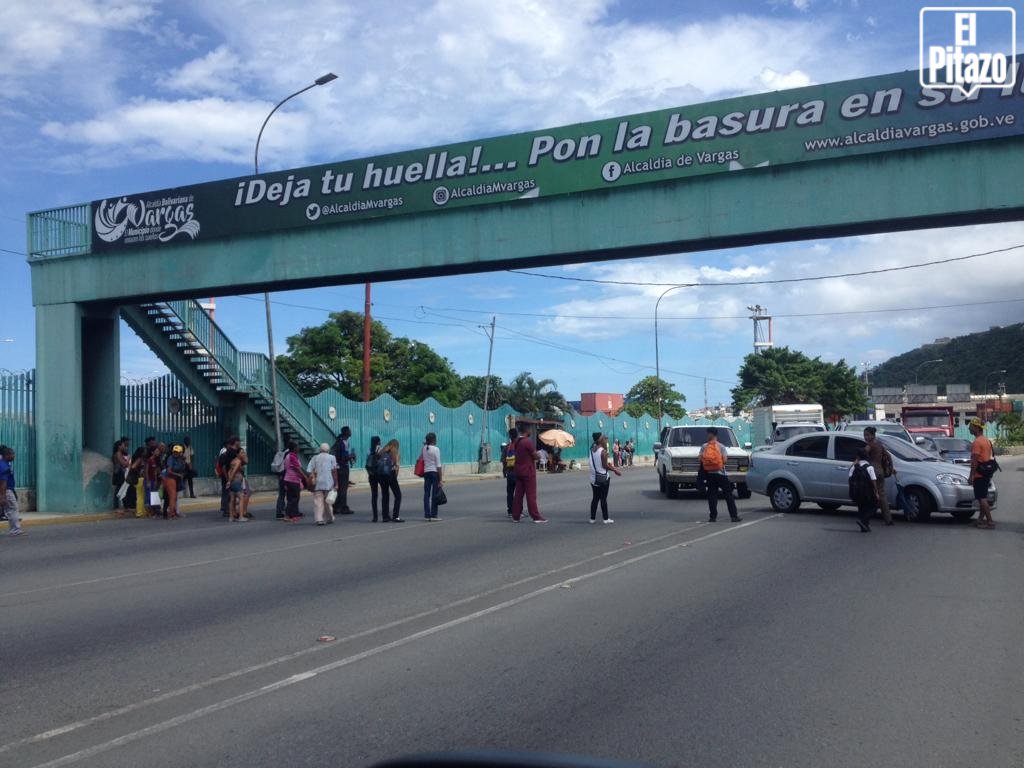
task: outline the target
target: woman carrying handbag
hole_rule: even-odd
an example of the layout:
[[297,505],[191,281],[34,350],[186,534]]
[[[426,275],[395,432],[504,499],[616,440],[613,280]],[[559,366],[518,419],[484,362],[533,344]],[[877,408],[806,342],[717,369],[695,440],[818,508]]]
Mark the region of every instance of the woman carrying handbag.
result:
[[621,472],[613,466],[608,465],[608,438],[598,431],[592,434],[594,441],[590,449],[590,481],[592,489],[592,498],[590,510],[590,523],[594,524],[596,520],[596,513],[599,503],[601,508],[604,524],[610,524],[615,521],[609,517],[607,501],[610,484],[610,472],[614,472],[617,476],[621,476]]

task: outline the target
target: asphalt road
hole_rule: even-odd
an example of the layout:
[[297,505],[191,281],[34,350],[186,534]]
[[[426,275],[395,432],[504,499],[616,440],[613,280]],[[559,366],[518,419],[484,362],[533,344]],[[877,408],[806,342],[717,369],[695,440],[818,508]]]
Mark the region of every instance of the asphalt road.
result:
[[661,766],[1024,766],[1024,606],[1019,596],[1024,577],[1024,461],[1005,460],[996,531],[979,530],[939,518],[927,525],[900,524],[860,535],[851,517],[809,509],[788,517],[773,515],[763,496],[739,503],[745,522],[708,524],[703,500],[661,498],[651,468],[635,469],[611,485],[612,525],[587,525],[589,489],[583,474],[542,478],[540,497],[549,525],[511,524],[505,515],[501,480],[451,484],[441,523],[429,524],[416,514],[419,486],[406,484],[405,525],[370,524],[364,492],[351,494],[359,514],[328,527],[277,524],[265,509],[252,524],[228,524],[214,511],[180,521],[130,520],[34,528],[24,537],[0,540],[0,766],[363,766],[402,753],[486,747],[575,753]]

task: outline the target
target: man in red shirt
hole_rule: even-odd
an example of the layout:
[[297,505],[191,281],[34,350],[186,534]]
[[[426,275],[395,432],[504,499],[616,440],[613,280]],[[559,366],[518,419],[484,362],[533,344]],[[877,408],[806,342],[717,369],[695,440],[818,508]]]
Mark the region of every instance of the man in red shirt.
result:
[[536,490],[536,463],[538,456],[535,446],[530,436],[530,427],[526,424],[518,425],[519,437],[515,445],[515,487],[512,512],[512,521],[518,523],[521,517],[523,504],[523,498],[525,494],[529,514],[535,523],[543,523],[547,522],[546,518],[542,517],[537,509]]

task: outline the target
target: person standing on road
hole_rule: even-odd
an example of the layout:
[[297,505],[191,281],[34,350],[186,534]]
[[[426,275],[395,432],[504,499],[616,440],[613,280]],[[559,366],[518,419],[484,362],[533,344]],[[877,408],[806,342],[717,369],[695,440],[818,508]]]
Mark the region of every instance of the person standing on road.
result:
[[[298,523],[303,515],[299,512],[299,501],[302,488],[308,485],[310,479],[303,470],[297,453],[298,447],[297,443],[293,440],[287,444],[288,452],[285,462],[285,474],[284,478],[287,499],[285,519],[292,523]],[[339,483],[341,478],[339,473]]]
[[870,532],[870,521],[878,507],[879,501],[879,493],[875,469],[870,462],[868,448],[859,449],[856,459],[850,468],[848,475],[849,493],[851,500],[857,504],[859,516],[857,522],[861,532]]
[[225,442],[216,460],[216,468],[221,484],[221,516],[230,518],[231,510],[231,490],[228,481],[228,473],[241,448],[240,436],[232,435]]
[[590,509],[590,524],[595,523],[597,507],[600,503],[604,524],[610,524],[615,522],[609,516],[607,502],[608,493],[610,488],[610,471],[621,477],[621,473],[616,467],[608,465],[608,438],[600,432],[593,432],[593,443],[590,449],[590,482],[592,490],[592,497]]
[[345,424],[339,433],[332,452],[336,458],[338,469],[338,492],[333,509],[334,515],[342,515],[353,514],[353,510],[349,509],[347,496],[349,487],[350,467],[356,461],[356,456],[350,447],[351,430],[349,426]]
[[14,448],[0,444],[0,508],[9,524],[9,536],[18,536],[25,532],[21,528],[13,467],[13,462],[16,456]]
[[975,527],[990,529],[995,528],[988,499],[989,486],[996,467],[992,442],[984,434],[984,423],[976,417],[969,422],[969,431],[974,437],[971,449],[970,481],[973,485],[974,495],[979,507],[979,516]]
[[186,435],[182,439],[183,454],[183,458],[185,462],[185,472],[184,477],[189,493],[189,498],[195,499],[194,486],[193,481],[197,474],[195,468],[195,457],[194,450],[191,444],[190,436]]
[[[371,493],[372,522],[378,522],[378,509],[379,493],[382,487],[382,480],[379,475],[378,470],[378,455],[380,451],[381,439],[379,436],[372,436],[369,451],[366,459],[365,466],[366,471]],[[389,516],[383,516],[382,522],[390,522]]]
[[233,522],[248,522],[249,518],[245,514],[245,453],[239,444],[239,448],[230,452],[231,458],[225,469],[225,479],[229,492],[229,520]]
[[327,495],[338,487],[338,466],[335,456],[330,453],[330,445],[323,442],[319,447],[319,453],[310,459],[306,470],[313,479],[313,500],[315,525],[321,526],[334,522],[333,508],[326,503]]
[[729,480],[725,469],[727,457],[726,447],[720,444],[717,439],[718,432],[717,427],[707,427],[707,441],[701,448],[698,459],[705,481],[709,511],[709,522],[717,522],[717,506],[719,490],[724,495],[730,516],[731,522],[741,522],[732,491],[732,484]]
[[884,523],[887,527],[893,525],[892,518],[885,487],[885,478],[893,476],[895,472],[891,456],[887,450],[877,438],[877,429],[871,425],[864,429],[864,438],[867,444],[868,459],[871,463],[873,468],[880,506]]
[[515,481],[515,446],[517,435],[517,431],[511,428],[508,432],[508,442],[503,447],[503,452],[502,471],[506,481],[506,507],[508,517],[512,517],[513,502],[516,482]]
[[440,449],[436,446],[437,438],[435,433],[430,432],[426,435],[421,455],[424,462],[424,516],[427,521],[439,521],[438,513],[437,495],[443,483],[442,475],[443,469]]
[[400,510],[402,495],[398,479],[400,467],[400,449],[398,440],[393,439],[380,450],[378,457],[378,474],[381,486],[381,502],[382,520],[389,521],[389,497],[394,496],[394,506],[391,511],[390,522],[403,524],[404,520],[400,516]]
[[180,445],[174,445],[167,460],[163,475],[163,487],[167,506],[164,513],[164,518],[179,518],[177,503],[178,494],[185,476],[187,466],[183,456],[184,448]]
[[126,478],[128,467],[131,461],[127,451],[128,446],[125,438],[121,437],[113,446],[112,459],[112,477],[111,482],[114,490],[113,507],[119,517],[124,517],[125,500],[118,496],[120,489]]
[[537,452],[534,444],[530,436],[530,428],[528,424],[523,423],[518,426],[518,439],[515,445],[515,488],[513,501],[512,520],[517,523],[521,520],[524,496],[526,500],[528,512],[534,523],[546,523],[547,519],[539,513],[537,502],[537,472],[536,468]]

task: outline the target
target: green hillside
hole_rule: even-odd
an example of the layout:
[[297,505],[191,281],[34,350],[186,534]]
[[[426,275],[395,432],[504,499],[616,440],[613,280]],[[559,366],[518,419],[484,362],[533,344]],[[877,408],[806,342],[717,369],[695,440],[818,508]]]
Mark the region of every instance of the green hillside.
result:
[[[945,394],[945,384],[970,384],[972,393],[995,393],[997,381],[1005,381],[1007,393],[1024,393],[1024,322],[950,339],[946,342],[929,344],[889,359],[870,372],[870,385],[875,386],[901,386],[915,381],[915,371],[920,367],[919,384],[939,384],[939,394]],[[936,359],[943,359],[938,363],[920,364]],[[997,372],[1006,369],[1005,376]]]

